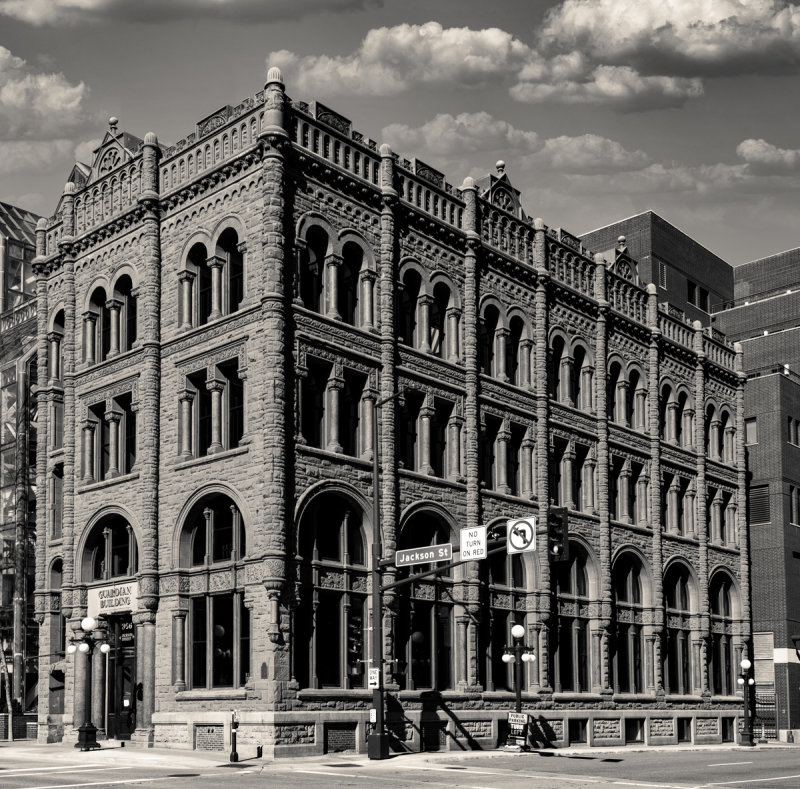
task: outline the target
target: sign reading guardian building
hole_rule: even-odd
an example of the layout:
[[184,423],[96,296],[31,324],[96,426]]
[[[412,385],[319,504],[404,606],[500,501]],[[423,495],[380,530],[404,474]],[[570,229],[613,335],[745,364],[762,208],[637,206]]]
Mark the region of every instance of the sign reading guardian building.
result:
[[138,598],[138,582],[129,582],[101,587],[97,587],[88,589],[87,608],[87,615],[93,617],[133,611],[136,606]]

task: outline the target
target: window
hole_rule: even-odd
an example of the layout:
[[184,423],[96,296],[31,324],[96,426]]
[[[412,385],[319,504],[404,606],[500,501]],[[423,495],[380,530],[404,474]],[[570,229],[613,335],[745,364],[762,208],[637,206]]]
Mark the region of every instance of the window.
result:
[[789,503],[790,523],[796,525],[800,525],[800,488],[790,484],[789,487]]
[[62,535],[63,519],[63,463],[59,463],[54,466],[51,473],[51,494],[50,498],[52,515],[51,520],[51,539],[56,540],[61,539]]
[[769,523],[771,520],[769,490],[769,485],[760,485],[756,486],[751,486],[748,499],[749,507],[749,522],[754,524]]
[[305,248],[301,248],[298,278],[299,278],[299,298],[302,305],[315,312],[320,312],[322,308],[322,298],[325,261],[329,244],[328,236],[321,228],[311,227],[307,234]]
[[498,438],[502,423],[498,417],[486,415],[484,421],[481,432],[481,450],[479,458],[480,466],[480,480],[483,486],[492,490],[497,490],[499,481],[498,466],[498,451],[500,442]]
[[485,647],[482,651],[486,657],[485,664],[478,668],[482,671],[481,682],[487,690],[514,690],[514,665],[502,662],[504,647],[513,643],[511,628],[516,624],[524,624],[524,615],[522,609],[526,597],[525,570],[521,554],[500,554],[488,557],[486,565],[490,611],[489,617],[485,617],[482,623],[482,640]]
[[[398,612],[396,628],[396,656],[405,662],[406,671],[396,677],[401,690],[427,689],[444,690],[454,687],[453,644],[454,619],[453,615],[451,571],[445,571],[438,577],[423,579],[413,585],[402,587],[398,594]],[[436,545],[451,542],[450,528],[434,514],[419,512],[412,516],[402,529],[398,541],[398,549]],[[428,565],[419,565],[414,570],[420,572],[432,568]],[[408,570],[398,570],[398,578],[407,576]]]
[[[788,435],[787,439],[789,443],[795,445],[795,446],[800,445],[800,421],[790,416],[787,418],[788,422]],[[756,443],[754,442],[746,441],[749,443]]]
[[300,432],[303,442],[312,447],[321,448],[326,448],[327,444],[325,425],[325,420],[328,380],[331,373],[332,365],[328,362],[308,357],[306,370],[301,373],[301,391]]
[[616,620],[613,659],[614,683],[615,693],[644,693],[644,666],[643,599],[641,564],[637,558],[628,554],[617,560],[613,572],[613,585]]
[[238,447],[244,435],[244,380],[239,374],[239,362],[237,358],[186,376],[186,387],[179,395],[180,414],[179,431],[180,455],[185,458],[202,457]]
[[675,564],[668,570],[664,583],[664,590],[666,606],[667,632],[667,645],[664,655],[664,678],[668,694],[688,694],[692,693],[691,674],[691,637],[692,631],[690,601],[690,577],[688,569],[684,565]]
[[346,497],[335,493],[325,493],[313,500],[303,514],[299,525],[300,579],[300,603],[295,613],[297,647],[294,651],[294,675],[300,686],[306,688],[364,688],[367,631],[367,550],[360,509]]
[[657,260],[658,272],[658,285],[663,289],[667,289],[667,266],[663,261]]
[[81,581],[105,581],[116,578],[134,576],[138,570],[138,550],[135,536],[132,528],[125,518],[119,515],[108,515],[100,520],[92,529],[86,542],[82,559]]
[[709,293],[707,289],[700,287],[699,292],[699,296],[698,307],[707,313],[709,310]]
[[399,295],[398,324],[398,340],[407,345],[414,348],[419,347],[420,339],[418,320],[418,310],[422,284],[419,272],[409,268],[403,275]]
[[554,568],[554,579],[557,598],[558,615],[554,620],[551,632],[550,650],[553,657],[554,686],[557,691],[586,692],[591,689],[589,672],[590,660],[590,619],[583,611],[588,610],[588,585],[587,558],[583,549],[571,542],[569,547],[571,560],[558,563]]
[[505,358],[504,335],[500,330],[500,315],[498,309],[493,305],[487,305],[478,326],[478,347],[480,371],[487,376],[501,378],[501,364],[505,367]]
[[88,409],[88,418],[83,427],[83,482],[88,483],[110,479],[133,472],[136,460],[136,416],[132,403],[132,393],[125,393],[110,400],[95,404]]
[[736,691],[736,683],[737,669],[735,665],[733,642],[734,626],[732,612],[732,581],[726,574],[719,572],[712,577],[709,592],[709,597],[712,619],[711,669],[712,690],[715,695],[734,695]]
[[698,304],[697,290],[698,290],[697,284],[691,281],[687,281],[687,301],[691,304],[697,306]]
[[[200,588],[214,588],[213,593],[185,595],[185,614],[176,618],[174,626],[173,674],[178,686],[200,689],[243,687],[251,671],[251,613],[245,602],[243,589],[235,587],[225,588],[226,583],[242,583],[243,571],[215,576],[221,583],[209,585],[207,577],[212,565],[240,562],[247,554],[246,529],[238,507],[226,494],[214,492],[203,496],[193,504],[181,529],[179,547],[179,565],[185,575],[200,576]],[[196,585],[187,582],[186,589]]]

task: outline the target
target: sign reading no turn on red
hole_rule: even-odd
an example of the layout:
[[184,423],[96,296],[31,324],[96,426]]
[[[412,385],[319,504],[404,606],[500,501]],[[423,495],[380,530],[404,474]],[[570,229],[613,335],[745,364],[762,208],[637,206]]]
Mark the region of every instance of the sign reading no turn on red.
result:
[[463,560],[475,560],[487,558],[486,534],[486,526],[478,526],[471,528],[465,528],[460,530],[460,558]]

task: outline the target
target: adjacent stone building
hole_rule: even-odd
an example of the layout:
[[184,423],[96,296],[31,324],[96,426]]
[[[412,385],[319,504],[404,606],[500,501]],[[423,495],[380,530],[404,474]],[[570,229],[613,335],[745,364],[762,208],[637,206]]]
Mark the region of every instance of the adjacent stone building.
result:
[[[741,710],[735,679],[739,657],[751,648],[741,353],[700,324],[670,315],[626,248],[593,256],[578,238],[526,216],[506,168],[455,189],[432,167],[363,138],[346,118],[321,104],[289,100],[277,69],[270,69],[264,91],[210,115],[174,147],[119,131],[114,119],[90,166],[74,168],[53,217],[37,225],[39,413],[38,489],[46,492],[37,544],[37,615],[41,623],[41,661],[66,672],[65,711],[55,715],[46,694],[40,694],[39,739],[70,738],[89,719],[107,736],[188,748],[226,748],[232,709],[239,711],[239,746],[259,744],[276,756],[365,748],[372,697],[365,670],[377,662],[369,649],[374,429],[377,425],[383,552],[458,542],[460,528],[482,524],[503,529],[508,518],[539,516],[538,550],[468,563],[384,594],[382,664],[392,745],[398,749],[495,747],[514,699],[512,671],[501,659],[513,624],[522,623],[537,659],[524,670],[523,705],[533,718],[532,741],[557,745],[734,741]],[[569,510],[569,552],[560,561],[551,560],[545,527],[553,505]],[[387,563],[385,584],[408,574]]]

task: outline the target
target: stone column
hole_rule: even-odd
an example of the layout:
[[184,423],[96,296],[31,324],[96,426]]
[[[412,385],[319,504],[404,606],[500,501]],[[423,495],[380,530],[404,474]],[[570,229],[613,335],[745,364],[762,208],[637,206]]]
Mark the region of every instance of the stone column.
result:
[[375,292],[376,273],[370,270],[363,271],[361,278],[363,299],[362,329],[363,328],[369,331],[373,331],[376,325],[374,308],[375,300],[374,296]]
[[88,419],[83,426],[83,457],[82,461],[83,469],[83,476],[82,480],[85,484],[94,482],[96,478],[95,461],[95,435],[96,423]]
[[49,345],[49,383],[52,385],[61,379],[61,343],[64,336],[57,332],[48,332],[47,337]]
[[640,387],[634,392],[634,398],[637,417],[634,428],[640,431],[645,431],[647,428],[647,389]]
[[573,405],[573,394],[571,390],[571,381],[572,359],[566,355],[566,348],[561,358],[558,372],[559,380],[559,402]]
[[696,529],[695,514],[695,493],[694,489],[690,487],[687,490],[684,497],[684,507],[683,509],[686,527],[685,532],[687,536],[694,537]]
[[209,320],[214,320],[222,317],[222,274],[224,263],[223,258],[215,255],[207,259],[206,264],[209,268],[211,272],[211,310],[209,316]]
[[194,433],[192,412],[193,414],[193,404],[196,394],[193,390],[188,389],[184,389],[179,392],[180,430],[181,428],[179,455],[185,459],[190,459],[193,455],[193,439]]
[[581,381],[581,402],[576,405],[582,410],[589,411],[593,411],[593,374],[594,368],[589,365],[584,365],[580,371]]
[[420,464],[418,470],[421,473],[428,475],[434,475],[434,470],[431,463],[431,419],[435,413],[433,408],[425,404],[420,410],[419,414],[420,452]]
[[461,431],[461,419],[455,415],[451,415],[447,427],[447,456],[448,460],[447,467],[447,473],[448,479],[455,480],[461,476],[460,449],[461,439],[460,435]]
[[110,358],[119,354],[121,350],[120,343],[120,319],[122,306],[122,302],[116,299],[110,299],[106,301],[106,307],[109,311],[110,329],[110,348],[107,356]]
[[88,365],[94,365],[98,361],[96,343],[96,323],[98,316],[94,313],[88,310],[83,316],[85,363]]
[[533,494],[533,478],[532,455],[535,450],[535,441],[530,436],[530,427],[521,443],[520,482],[521,480],[519,495],[524,498],[531,498]]
[[501,493],[509,494],[511,490],[508,479],[508,449],[510,441],[510,432],[505,425],[498,432],[495,443],[496,467],[497,471],[496,478],[496,490]]
[[340,453],[344,450],[340,442],[339,425],[340,403],[341,392],[344,386],[344,381],[335,374],[329,379],[326,389],[327,407],[325,420],[327,424],[328,432],[326,450],[333,452]]
[[530,362],[532,346],[532,341],[528,339],[524,339],[520,341],[518,354],[519,352],[518,376],[517,385],[523,388],[530,388],[531,382],[531,375]]
[[112,478],[119,476],[120,472],[119,457],[119,429],[122,416],[122,412],[113,408],[105,412],[105,419],[108,424],[109,434],[109,465],[107,477]]
[[506,362],[506,351],[508,340],[509,330],[498,327],[495,332],[494,340],[495,346],[494,352],[495,366],[495,377],[499,380],[505,382],[509,381]]
[[666,404],[665,433],[665,440],[670,443],[675,444],[677,443],[677,422],[678,404],[675,402],[670,402]]
[[142,701],[137,707],[137,731],[152,732],[152,715],[154,710],[155,694],[155,613],[148,611],[139,611],[133,615],[134,624],[140,625],[137,629],[137,635],[142,641],[142,652],[137,654],[137,658],[141,658],[141,663],[137,665],[136,675],[142,686]]
[[73,710],[73,725],[75,729],[89,722],[90,711],[87,704],[89,692],[88,684],[89,680],[89,652],[82,652],[78,649],[73,655],[74,683]]
[[211,442],[207,451],[209,455],[217,453],[224,449],[222,441],[222,395],[225,388],[225,381],[217,378],[212,378],[206,381],[206,388],[211,394]]
[[180,610],[173,615],[173,631],[175,647],[174,659],[175,663],[173,669],[175,681],[174,682],[174,689],[178,691],[186,690],[185,678],[186,650],[186,636],[185,627],[187,612]]
[[620,472],[618,483],[618,504],[619,520],[624,523],[628,524],[632,522],[629,503],[630,503],[630,480],[631,474],[630,461],[626,460]]
[[615,420],[619,425],[630,426],[630,415],[628,414],[627,403],[628,402],[627,395],[629,383],[625,380],[619,380],[616,385],[615,392],[615,406],[614,410]]
[[562,494],[561,499],[568,510],[576,510],[576,504],[573,499],[574,486],[573,483],[575,452],[574,451],[574,445],[571,441],[565,450],[562,461]]
[[325,275],[326,315],[330,318],[337,320],[341,320],[341,316],[338,310],[338,275],[342,260],[340,256],[332,254],[325,257]]
[[672,480],[667,491],[668,502],[667,507],[667,530],[673,533],[680,533],[679,510],[679,502],[680,482],[678,476],[673,476]]
[[720,460],[720,422],[717,418],[710,421],[709,430],[709,450],[708,455],[713,459]]
[[91,656],[92,663],[91,692],[91,722],[98,728],[98,735],[104,736],[106,723],[105,716],[106,670],[106,656],[96,644]]
[[430,296],[421,293],[418,298],[417,303],[418,326],[417,337],[418,338],[417,345],[418,349],[425,353],[431,353],[430,336],[430,311],[433,300]]
[[584,465],[585,473],[584,487],[585,493],[584,495],[588,511],[594,514],[597,509],[596,502],[595,483],[596,463],[595,459],[588,456]]
[[456,308],[447,309],[446,316],[447,324],[448,328],[446,337],[447,347],[447,360],[451,362],[458,362],[460,358],[459,339],[459,312]]
[[193,292],[195,275],[193,271],[184,270],[178,273],[178,279],[180,284],[181,314],[180,330],[187,330],[193,327]]

